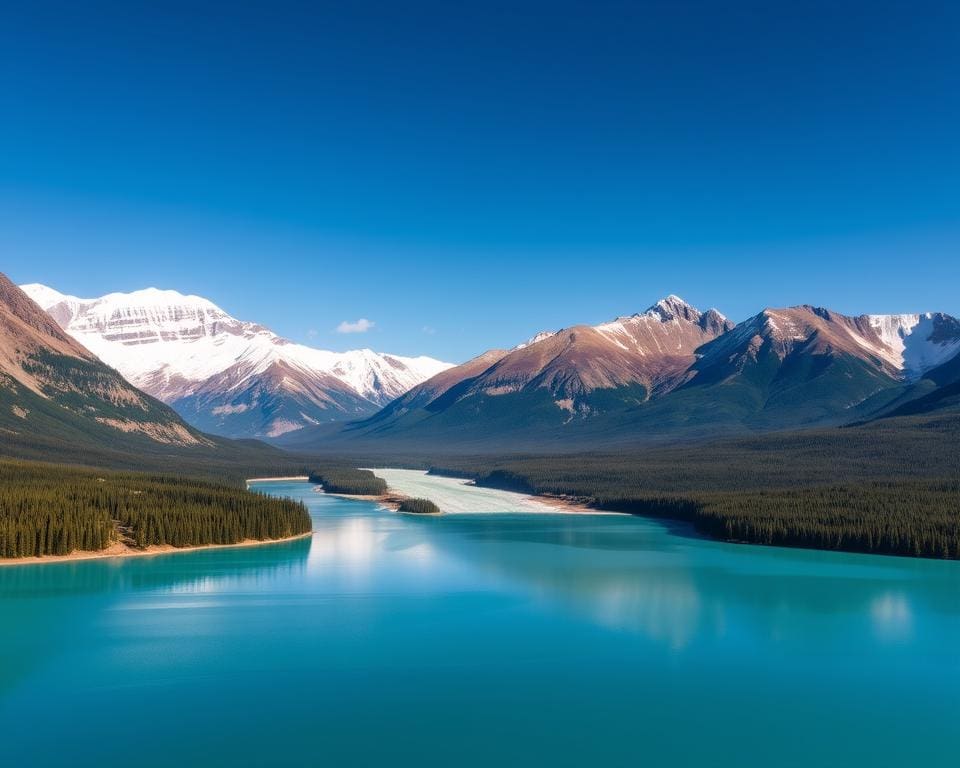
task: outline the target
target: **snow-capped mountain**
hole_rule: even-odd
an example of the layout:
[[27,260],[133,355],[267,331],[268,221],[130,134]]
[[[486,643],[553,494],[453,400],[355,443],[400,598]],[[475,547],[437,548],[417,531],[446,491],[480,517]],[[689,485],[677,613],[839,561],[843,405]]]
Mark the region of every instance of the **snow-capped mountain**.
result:
[[152,288],[88,299],[65,295],[41,284],[22,285],[22,289],[74,338],[136,386],[176,408],[189,422],[205,430],[233,437],[276,436],[307,425],[365,416],[451,365],[428,357],[406,357],[377,353],[367,349],[337,353],[290,342],[258,324],[234,318],[205,298]]
[[951,316],[941,313],[901,315],[869,315],[849,316],[824,308],[805,305],[778,309],[769,308],[737,325],[733,331],[705,349],[695,368],[702,370],[715,363],[727,369],[738,359],[755,358],[757,351],[763,343],[781,360],[798,351],[808,354],[831,354],[844,353],[897,380],[914,381],[930,370],[960,353],[960,322]]
[[[371,420],[377,423],[423,408],[437,413],[469,401],[489,404],[494,397],[498,408],[502,406],[510,419],[568,420],[610,408],[614,401],[635,405],[682,384],[698,348],[728,331],[734,325],[716,310],[701,312],[672,294],[644,311],[595,326],[577,325],[555,332],[543,332],[507,351],[493,350],[418,385]],[[522,396],[523,402],[513,410],[506,406],[513,396]],[[600,390],[617,393],[611,397],[595,397]],[[470,411],[472,419],[481,411],[479,407]]]
[[871,327],[882,343],[882,349],[877,351],[909,379],[919,378],[927,371],[942,364],[960,352],[960,323],[950,315],[929,312],[924,314],[869,315],[865,316]]
[[960,322],[945,313],[849,316],[811,305],[766,309],[735,326],[716,310],[700,311],[672,294],[640,313],[592,326],[582,325],[541,333],[509,350],[493,350],[422,383],[366,421],[336,431],[308,429],[289,437],[288,444],[305,449],[344,442],[357,447],[364,441],[414,448],[431,445],[481,452],[507,443],[516,449],[609,447],[622,443],[694,439],[803,426],[839,424],[868,419],[939,388],[916,407],[933,408],[960,398]]

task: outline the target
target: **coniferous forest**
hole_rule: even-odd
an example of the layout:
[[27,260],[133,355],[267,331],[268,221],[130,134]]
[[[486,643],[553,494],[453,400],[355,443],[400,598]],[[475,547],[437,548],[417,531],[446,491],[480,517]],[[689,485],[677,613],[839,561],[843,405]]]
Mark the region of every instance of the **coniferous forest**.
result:
[[309,476],[309,481],[323,486],[324,491],[337,494],[378,496],[387,492],[387,482],[378,477],[370,470],[345,467],[315,469]]
[[[529,459],[511,470],[477,471],[477,485],[529,493],[571,496],[595,508],[690,522],[702,534],[730,541],[960,560],[960,480],[870,481],[802,488],[755,488],[666,491],[631,484],[629,457],[618,466],[624,470],[622,477],[599,476],[576,479],[564,477],[568,459],[553,457],[541,464]],[[615,471],[618,464],[610,459],[608,470]],[[437,474],[448,474],[448,470],[436,469]]]
[[449,457],[431,467],[435,473],[474,478],[479,485],[526,493],[564,495],[599,508],[691,522],[699,533],[730,541],[960,560],[960,417],[948,416],[845,429],[785,433],[710,443],[634,450],[611,454],[492,457]]
[[399,506],[398,511],[416,514],[438,514],[442,511],[435,503],[427,499],[421,498],[410,498],[402,500]]
[[0,557],[7,558],[69,554],[75,551],[97,551],[121,541],[136,549],[160,544],[184,547],[218,544],[233,544],[246,540],[276,540],[311,531],[310,517],[302,503],[274,498],[235,487],[180,477],[87,470],[0,460]]

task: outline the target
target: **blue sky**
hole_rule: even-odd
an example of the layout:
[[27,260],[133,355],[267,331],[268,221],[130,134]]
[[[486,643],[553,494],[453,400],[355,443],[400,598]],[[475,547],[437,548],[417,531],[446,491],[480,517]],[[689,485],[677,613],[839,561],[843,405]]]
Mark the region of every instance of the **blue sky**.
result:
[[[239,317],[258,321],[293,339],[339,350],[358,346],[462,360],[489,347],[511,345],[540,330],[640,311],[668,292],[742,320],[766,305],[816,303],[850,313],[938,310],[960,313],[960,3],[515,2],[202,4],[43,3],[4,9],[0,35],[0,268],[18,282],[39,281],[81,296],[155,285],[205,295]],[[337,333],[339,324],[371,321],[364,333]]]

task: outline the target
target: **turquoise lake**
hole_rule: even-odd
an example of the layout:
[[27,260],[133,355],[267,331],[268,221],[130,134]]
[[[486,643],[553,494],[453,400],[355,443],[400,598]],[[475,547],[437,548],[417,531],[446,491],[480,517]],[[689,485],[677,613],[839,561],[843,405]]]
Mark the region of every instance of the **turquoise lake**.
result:
[[[629,516],[532,513],[460,514],[422,518],[391,513],[374,504],[325,496],[305,482],[260,483],[266,492],[305,500],[314,518],[314,537],[289,543],[125,559],[0,568],[0,764],[14,766],[335,766],[368,765],[459,766],[955,766],[960,764],[960,563],[732,545],[697,538],[686,529]],[[443,483],[436,493],[465,499],[476,490]]]

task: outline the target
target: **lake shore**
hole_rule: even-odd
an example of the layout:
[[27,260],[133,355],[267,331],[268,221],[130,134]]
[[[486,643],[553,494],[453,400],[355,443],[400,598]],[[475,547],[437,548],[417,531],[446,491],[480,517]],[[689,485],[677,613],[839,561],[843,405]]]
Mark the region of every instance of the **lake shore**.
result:
[[312,536],[313,531],[278,539],[268,539],[264,540],[250,539],[231,544],[213,544],[184,547],[175,547],[171,545],[154,545],[144,548],[131,547],[123,542],[117,542],[102,550],[88,551],[76,551],[66,555],[53,555],[37,557],[7,558],[0,558],[0,567],[8,566],[44,564],[103,559],[140,557],[192,552],[209,549],[218,549],[248,547],[284,543]]
[[256,482],[272,482],[295,481],[308,481],[309,477],[306,474],[301,476],[287,476],[269,477],[249,478],[245,479],[245,483],[248,484]]
[[555,508],[558,513],[565,514],[610,515],[621,515],[626,513],[609,510],[604,510],[590,506],[582,499],[564,496],[544,494],[545,495],[531,495],[526,497]]
[[377,503],[384,507],[394,511],[399,511],[399,507],[402,502],[411,497],[393,491],[388,489],[388,493],[376,495],[360,495],[352,494],[332,493],[324,491],[321,486],[317,486],[317,491],[327,495],[350,500],[367,501]]

